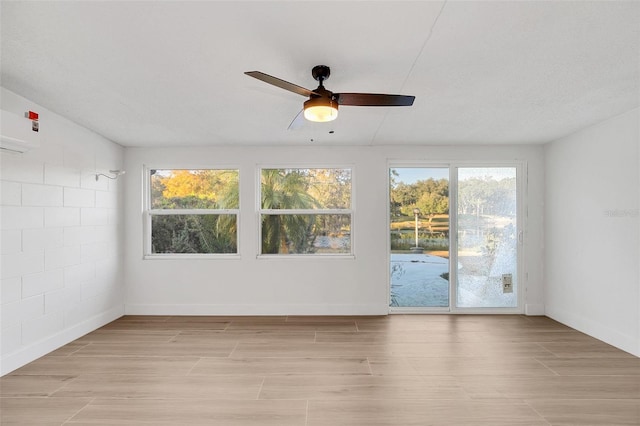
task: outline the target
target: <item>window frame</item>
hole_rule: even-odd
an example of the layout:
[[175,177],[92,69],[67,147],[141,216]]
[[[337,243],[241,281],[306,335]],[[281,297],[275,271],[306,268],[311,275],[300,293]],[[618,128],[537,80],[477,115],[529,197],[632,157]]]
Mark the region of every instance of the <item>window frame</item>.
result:
[[[144,236],[143,253],[143,259],[147,260],[170,259],[239,259],[241,251],[240,242],[241,227],[240,223],[241,201],[241,194],[240,167],[236,165],[199,165],[195,166],[173,165],[164,167],[162,166],[152,166],[145,165],[143,168],[143,218],[144,222],[143,231]],[[238,191],[239,195],[238,204],[238,208],[234,209],[151,209],[151,170],[221,170],[236,171],[238,174]],[[236,253],[152,253],[152,220],[154,216],[170,216],[173,215],[236,215]]]
[[[355,166],[351,164],[326,165],[308,164],[285,165],[281,164],[276,165],[270,164],[258,164],[256,168],[256,189],[255,193],[256,201],[256,224],[258,237],[257,239],[256,258],[263,259],[355,259],[355,181]],[[316,169],[336,169],[349,170],[351,175],[350,202],[350,208],[344,209],[262,209],[262,171],[270,169],[284,169],[293,170]],[[348,215],[350,219],[350,248],[349,252],[341,253],[288,253],[284,254],[272,253],[262,253],[262,215]]]

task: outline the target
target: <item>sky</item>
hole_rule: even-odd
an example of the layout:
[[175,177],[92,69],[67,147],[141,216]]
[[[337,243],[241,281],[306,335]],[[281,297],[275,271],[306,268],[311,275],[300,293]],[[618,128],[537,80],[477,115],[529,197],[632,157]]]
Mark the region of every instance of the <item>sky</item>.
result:
[[421,168],[399,167],[395,167],[391,169],[394,170],[398,173],[398,177],[396,177],[396,182],[402,182],[406,184],[412,184],[419,180],[426,180],[430,178],[437,180],[444,178],[449,180],[449,169],[445,167],[439,168]]

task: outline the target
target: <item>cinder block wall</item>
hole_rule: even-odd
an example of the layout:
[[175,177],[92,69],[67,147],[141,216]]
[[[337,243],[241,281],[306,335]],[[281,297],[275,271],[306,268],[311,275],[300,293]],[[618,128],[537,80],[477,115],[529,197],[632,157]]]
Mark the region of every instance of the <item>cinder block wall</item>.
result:
[[0,153],[1,249],[0,275],[1,343],[1,374],[6,373],[122,315],[123,309],[122,252],[122,182],[103,178],[95,179],[96,173],[122,168],[124,148],[9,91],[1,89],[2,109],[20,115],[29,110],[40,113],[40,147],[23,154]]

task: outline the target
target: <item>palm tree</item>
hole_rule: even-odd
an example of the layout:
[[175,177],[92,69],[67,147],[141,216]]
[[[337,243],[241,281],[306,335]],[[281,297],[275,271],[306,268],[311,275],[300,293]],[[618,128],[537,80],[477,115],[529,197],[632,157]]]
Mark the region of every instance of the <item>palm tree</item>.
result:
[[[309,252],[313,244],[313,229],[315,221],[315,215],[289,214],[263,214],[261,219],[262,233],[262,254],[289,253],[291,248],[297,253]],[[318,206],[318,202],[308,193],[308,183],[303,173],[296,170],[274,169],[263,169],[261,177],[261,205],[263,209],[280,210],[303,209],[312,209]]]

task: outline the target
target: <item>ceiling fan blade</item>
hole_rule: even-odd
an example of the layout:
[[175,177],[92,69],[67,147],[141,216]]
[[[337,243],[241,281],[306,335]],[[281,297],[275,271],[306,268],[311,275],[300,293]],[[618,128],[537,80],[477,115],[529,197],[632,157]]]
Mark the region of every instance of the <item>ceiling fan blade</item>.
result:
[[304,115],[303,114],[304,110],[300,110],[300,111],[294,118],[289,125],[287,129],[288,130],[296,130],[302,127],[305,121],[304,119]]
[[337,93],[333,95],[337,98],[339,105],[358,106],[410,106],[414,103],[415,96],[396,95],[384,94],[362,93]]
[[249,71],[244,73],[245,74],[267,83],[275,86],[289,91],[303,96],[309,97],[313,94],[317,94],[310,90],[305,88],[283,80],[261,72],[259,71]]

